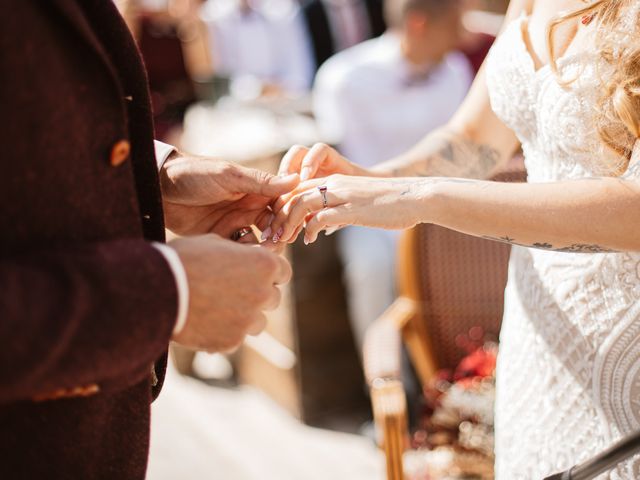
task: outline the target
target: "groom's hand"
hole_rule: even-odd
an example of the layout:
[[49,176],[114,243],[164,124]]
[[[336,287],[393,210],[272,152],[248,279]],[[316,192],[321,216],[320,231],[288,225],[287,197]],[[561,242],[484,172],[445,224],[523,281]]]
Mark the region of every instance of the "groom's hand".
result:
[[173,153],[167,160],[160,171],[160,182],[162,190],[166,227],[179,235],[194,235],[208,233],[215,233],[225,238],[230,238],[233,233],[244,226],[255,225],[262,230],[268,227],[271,217],[268,206],[276,198],[293,190],[299,184],[299,176],[295,174],[286,176],[274,176],[262,171],[247,168],[221,160]]
[[183,329],[173,336],[173,340],[187,347],[210,351],[226,351],[237,347],[247,334],[255,335],[264,329],[266,322],[265,311],[275,309],[280,302],[281,295],[278,286],[288,282],[291,276],[291,267],[283,257],[261,246],[249,246],[223,239],[215,235],[206,235],[178,239],[168,243],[178,254],[186,272],[189,288],[189,307],[187,321]]

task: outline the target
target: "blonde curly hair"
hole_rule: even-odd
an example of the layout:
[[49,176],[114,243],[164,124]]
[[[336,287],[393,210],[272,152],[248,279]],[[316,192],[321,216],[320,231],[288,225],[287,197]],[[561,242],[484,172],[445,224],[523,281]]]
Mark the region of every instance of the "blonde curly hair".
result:
[[547,30],[547,44],[550,61],[550,67],[561,83],[567,85],[575,80],[563,80],[559,71],[554,46],[555,31],[558,27],[568,21],[588,15],[594,15],[594,20],[597,22],[595,44],[601,65],[606,67],[606,75],[600,75],[602,82],[601,94],[596,107],[597,117],[596,122],[599,135],[604,144],[619,155],[622,160],[619,170],[619,174],[623,173],[628,166],[634,144],[640,137],[640,17],[638,13],[640,6],[638,0],[594,0],[583,8],[559,16],[551,21]]

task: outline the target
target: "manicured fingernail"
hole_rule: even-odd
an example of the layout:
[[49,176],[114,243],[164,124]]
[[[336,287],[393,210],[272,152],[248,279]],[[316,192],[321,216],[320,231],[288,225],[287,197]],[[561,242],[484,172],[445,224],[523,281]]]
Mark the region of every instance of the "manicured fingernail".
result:
[[304,241],[303,239],[305,245],[309,245],[309,240],[307,236],[305,234],[304,239]]
[[324,231],[325,236],[330,236],[334,234],[338,229],[338,227],[333,227],[335,228],[330,228]]
[[261,237],[261,241],[263,241],[267,240],[270,236],[272,232],[272,230],[270,226],[263,231]]
[[284,232],[283,226],[282,228],[281,226],[279,229],[273,237],[273,242],[276,243],[279,241],[282,236]]
[[301,171],[301,172],[300,176],[302,181],[304,181],[308,180],[311,174],[311,168],[309,167],[304,167]]

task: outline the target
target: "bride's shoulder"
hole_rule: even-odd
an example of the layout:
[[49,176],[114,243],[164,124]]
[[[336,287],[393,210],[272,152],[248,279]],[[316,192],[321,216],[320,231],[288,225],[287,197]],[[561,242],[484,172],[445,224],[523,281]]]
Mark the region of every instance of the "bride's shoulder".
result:
[[529,16],[533,8],[534,0],[511,0],[508,7],[502,29],[503,30],[509,25],[517,19],[522,16]]
[[511,0],[506,13],[506,17],[508,20],[512,20],[522,15],[530,15],[534,8],[535,0]]

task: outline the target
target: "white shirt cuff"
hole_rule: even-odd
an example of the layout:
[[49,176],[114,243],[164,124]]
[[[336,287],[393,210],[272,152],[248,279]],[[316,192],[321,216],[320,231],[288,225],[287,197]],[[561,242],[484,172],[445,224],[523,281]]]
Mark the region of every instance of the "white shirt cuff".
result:
[[164,244],[153,242],[152,246],[158,250],[165,258],[174,276],[178,294],[178,310],[176,323],[173,332],[174,336],[181,332],[187,321],[189,301],[189,289],[187,277],[184,267],[178,255],[174,249]]
[[171,145],[155,140],[154,141],[155,153],[158,171],[160,170],[170,154],[177,150]]

